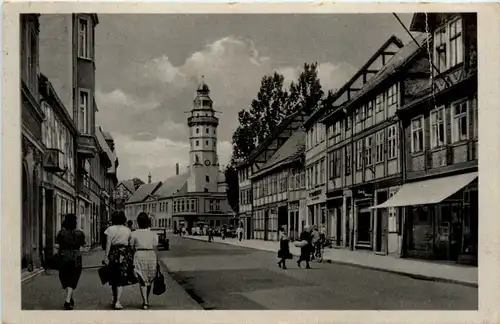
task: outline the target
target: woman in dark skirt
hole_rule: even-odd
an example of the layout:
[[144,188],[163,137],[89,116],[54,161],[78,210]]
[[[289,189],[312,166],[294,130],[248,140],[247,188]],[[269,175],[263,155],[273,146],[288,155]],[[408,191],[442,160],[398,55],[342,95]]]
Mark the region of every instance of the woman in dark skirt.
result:
[[280,244],[280,248],[278,252],[278,258],[281,260],[278,262],[278,266],[283,269],[287,269],[286,264],[286,260],[288,259],[292,259],[293,257],[289,249],[289,239],[285,232],[284,228],[282,227],[281,226],[279,233],[280,231],[280,238],[279,240]]
[[74,308],[74,302],[73,295],[78,283],[82,270],[82,258],[80,248],[86,244],[85,240],[85,236],[83,232],[76,229],[77,225],[77,217],[73,214],[67,214],[63,222],[61,231],[57,234],[56,241],[56,245],[58,243],[60,260],[59,267],[59,278],[63,288],[66,290],[66,297],[64,307],[66,310],[70,310]]
[[127,220],[123,211],[113,213],[112,217],[112,226],[108,227],[105,232],[106,238],[106,243],[105,262],[108,266],[110,271],[110,279],[109,283],[112,287],[113,297],[113,307],[116,309],[122,309],[123,307],[120,302],[120,298],[124,287],[138,282],[133,272],[133,252],[129,244],[131,233],[130,229],[126,225]]
[[309,261],[310,261],[311,254],[313,251],[312,239],[311,228],[310,226],[306,226],[300,236],[300,240],[302,241],[306,241],[307,243],[306,245],[301,247],[301,254],[299,259],[297,263],[300,268],[302,261],[306,261],[306,269],[310,269]]

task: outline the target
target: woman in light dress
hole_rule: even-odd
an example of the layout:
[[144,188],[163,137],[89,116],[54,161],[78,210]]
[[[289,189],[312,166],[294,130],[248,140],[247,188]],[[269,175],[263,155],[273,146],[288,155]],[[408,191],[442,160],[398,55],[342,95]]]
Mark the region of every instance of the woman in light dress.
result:
[[123,211],[118,211],[113,213],[112,218],[112,225],[105,230],[106,240],[105,262],[108,266],[111,272],[109,284],[112,286],[113,298],[113,303],[114,309],[122,309],[123,307],[120,302],[120,298],[123,290],[123,286],[135,284],[137,279],[134,276],[132,271],[133,263],[133,252],[130,248],[129,242],[131,234],[130,230],[126,225],[127,220]]
[[139,282],[141,295],[143,300],[142,309],[147,310],[149,306],[149,297],[153,281],[156,276],[158,262],[157,257],[158,235],[154,232],[150,231],[150,218],[145,212],[141,212],[137,218],[138,229],[131,233],[130,240],[130,245],[135,252],[133,261],[134,263],[134,270]]

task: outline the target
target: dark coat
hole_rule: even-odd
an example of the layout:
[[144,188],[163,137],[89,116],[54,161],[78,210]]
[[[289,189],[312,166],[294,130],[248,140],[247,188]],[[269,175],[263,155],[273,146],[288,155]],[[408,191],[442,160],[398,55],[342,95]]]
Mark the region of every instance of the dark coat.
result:
[[289,241],[287,238],[283,238],[281,239],[280,240],[280,248],[278,252],[278,258],[283,259],[292,259],[293,257],[291,253],[290,252],[289,245]]
[[312,241],[313,237],[310,232],[304,231],[300,234],[300,241],[307,241],[307,243],[305,246],[301,247],[301,254],[300,259],[304,261],[310,261],[310,257],[312,252],[313,252],[313,248]]

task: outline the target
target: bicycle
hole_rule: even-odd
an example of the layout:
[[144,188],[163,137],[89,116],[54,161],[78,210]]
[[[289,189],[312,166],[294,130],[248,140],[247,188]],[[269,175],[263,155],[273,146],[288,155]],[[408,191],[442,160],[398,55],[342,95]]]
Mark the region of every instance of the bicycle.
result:
[[323,242],[319,242],[314,248],[314,250],[312,253],[312,259],[319,263],[322,263],[323,259],[324,249],[324,244]]

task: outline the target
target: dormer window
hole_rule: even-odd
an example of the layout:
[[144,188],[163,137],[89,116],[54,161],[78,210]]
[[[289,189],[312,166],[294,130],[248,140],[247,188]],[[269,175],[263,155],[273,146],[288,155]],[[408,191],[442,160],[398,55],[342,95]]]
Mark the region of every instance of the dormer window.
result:
[[464,52],[462,33],[462,19],[459,17],[447,22],[444,26],[439,27],[434,34],[434,63],[439,73],[441,73],[463,62],[463,50]]
[[91,46],[92,32],[90,20],[86,18],[80,17],[78,20],[78,57],[86,59],[92,59],[91,54]]

